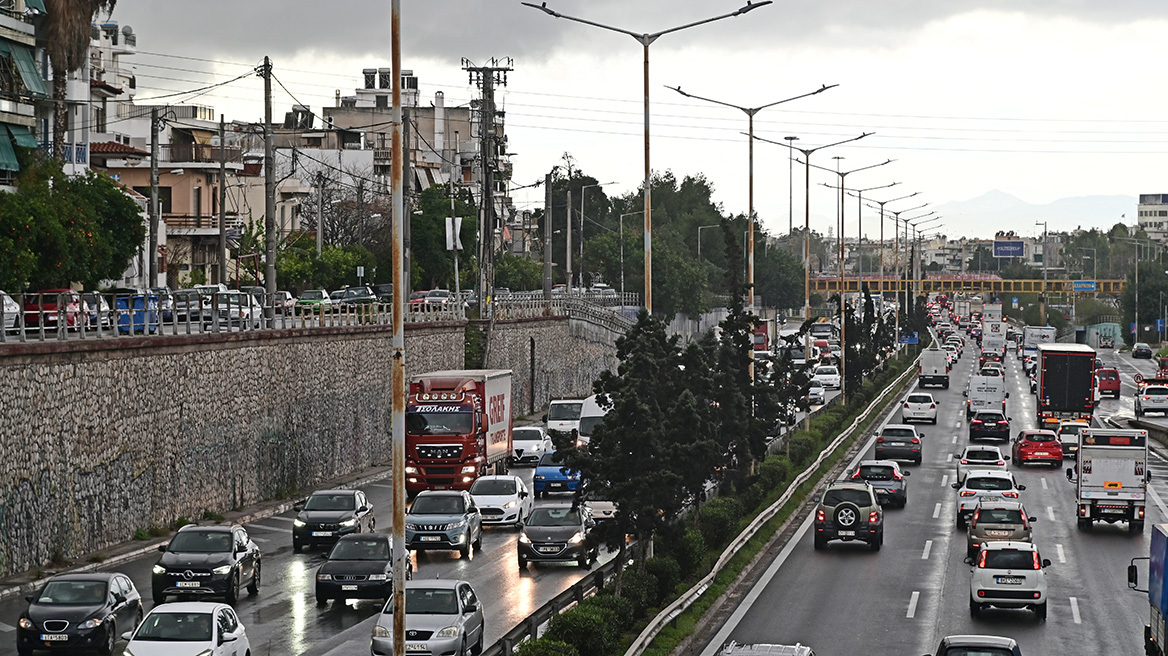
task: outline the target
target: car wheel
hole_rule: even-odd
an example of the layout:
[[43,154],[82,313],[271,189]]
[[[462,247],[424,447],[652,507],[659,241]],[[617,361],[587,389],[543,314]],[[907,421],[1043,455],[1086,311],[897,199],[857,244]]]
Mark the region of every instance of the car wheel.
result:
[[115,644],[118,638],[116,623],[112,618],[106,627],[106,639],[104,644],[98,649],[98,653],[102,656],[111,656],[114,650]]
[[1144,521],[1131,521],[1129,524],[1129,533],[1133,534],[1142,533],[1144,529]]
[[960,510],[958,510],[955,522],[957,530],[962,530],[966,528],[966,523],[963,515],[962,515]]
[[821,550],[826,547],[827,541],[822,535],[816,534],[814,537],[814,550]]
[[293,546],[294,552],[298,553],[302,551],[304,544],[294,538],[293,541]]
[[969,602],[969,610],[971,618],[978,618],[982,609],[981,604],[972,600],[972,597]]
[[228,582],[225,598],[226,604],[233,605],[238,601],[239,595],[239,579],[237,575],[233,574]]
[[1047,617],[1047,605],[1045,602],[1035,606],[1034,609],[1036,616],[1039,621],[1045,621]]
[[480,635],[476,643],[471,652],[472,656],[477,656],[483,653],[483,644],[484,640],[483,633],[480,631]]
[[577,565],[583,569],[587,569],[590,567],[588,554],[585,553],[578,557],[577,561]]
[[254,595],[258,594],[261,580],[261,564],[256,562],[253,578],[247,588],[249,595]]
[[318,591],[315,596],[317,606],[323,607],[327,605],[329,600],[326,596],[324,596]]
[[482,547],[482,530],[480,526],[480,532],[478,536],[474,541],[473,546],[476,551],[481,551]]
[[370,517],[369,526],[368,530],[370,531],[368,532],[375,532],[376,526],[376,521],[375,517]]
[[160,588],[154,587],[152,590],[152,597],[154,605],[156,606],[166,601],[166,594]]
[[461,545],[458,550],[461,558],[466,559],[470,558],[471,550],[471,546],[469,542],[468,542]]
[[519,570],[526,570],[528,563],[526,559],[522,556],[518,556],[517,562]]
[[936,417],[933,417],[931,421],[931,424],[936,425],[938,420],[937,419]]
[[883,536],[881,533],[876,539],[871,542],[869,546],[872,551],[880,551],[882,544],[883,540]]

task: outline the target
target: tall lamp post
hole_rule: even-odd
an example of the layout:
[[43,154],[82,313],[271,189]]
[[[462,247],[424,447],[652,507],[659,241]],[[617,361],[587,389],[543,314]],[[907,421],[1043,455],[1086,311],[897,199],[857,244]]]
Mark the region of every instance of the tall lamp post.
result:
[[[928,206],[930,203],[925,203],[916,207],[898,211],[890,211],[894,219],[894,251],[896,254],[896,261],[894,267],[896,271],[897,280],[896,289],[896,299],[897,309],[894,318],[895,330],[899,341],[899,319],[902,309],[902,307],[907,315],[907,307],[902,306],[901,297],[902,288],[904,287],[900,264],[901,259],[900,254],[900,215],[912,211],[918,210]],[[907,222],[905,226],[906,232],[906,236],[905,241],[907,246]],[[907,289],[903,289],[907,294]]]
[[639,33],[629,30],[563,14],[546,7],[546,2],[537,5],[531,2],[522,2],[522,4],[539,10],[555,18],[560,18],[631,36],[643,46],[644,114],[644,170],[643,193],[644,231],[644,306],[651,314],[652,310],[651,245],[651,170],[650,166],[649,59],[649,46],[663,35],[724,19],[738,16],[763,6],[771,4],[773,0],[764,0],[754,3],[748,0],[746,5],[733,12],[713,17],[652,33]]
[[[793,250],[794,243],[793,236],[793,171],[794,155],[793,151],[788,151],[789,169],[789,228],[788,237],[791,241]],[[794,141],[798,140],[798,136],[787,136],[783,138],[790,146]]]
[[899,197],[883,201],[869,201],[879,206],[880,216],[880,279],[879,288],[882,301],[884,296],[884,279],[885,275],[884,252],[885,251],[884,230],[885,217],[884,208],[886,204],[918,196],[920,192],[914,192],[914,193]]
[[1047,221],[1036,221],[1035,226],[1040,225],[1044,228],[1043,235],[1043,283],[1042,292],[1040,295],[1040,325],[1047,325],[1047,314],[1046,310],[1047,290],[1049,249],[1047,240],[1048,232],[1048,225]]
[[[858,232],[858,243],[857,247],[858,257],[857,273],[862,287],[863,283],[863,263],[862,259],[863,251],[862,211],[863,207],[863,194],[872,191],[898,186],[901,182],[894,182],[888,184],[865,188],[866,189],[852,189],[844,188],[841,190],[858,199],[857,210]],[[824,186],[833,189],[837,189],[836,186],[824,183]]]
[[740,110],[748,116],[748,224],[747,263],[748,307],[753,311],[755,294],[754,285],[754,224],[755,220],[754,203],[754,140],[753,121],[755,114],[764,109],[796,100],[819,94],[838,85],[823,85],[815,91],[754,107],[744,107],[725,102],[688,93],[684,91],[679,87],[667,87],[686,97]]

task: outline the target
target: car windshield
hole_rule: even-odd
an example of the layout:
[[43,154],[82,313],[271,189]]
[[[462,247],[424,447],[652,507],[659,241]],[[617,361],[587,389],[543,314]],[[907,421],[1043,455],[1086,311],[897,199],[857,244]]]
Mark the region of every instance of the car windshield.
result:
[[1018,509],[996,508],[984,508],[979,510],[978,518],[978,522],[1004,524],[1021,524],[1023,520],[1021,511]]
[[868,465],[859,467],[859,476],[865,480],[874,481],[885,481],[892,480],[895,471],[892,466],[882,465]]
[[1014,486],[1011,480],[1007,478],[997,477],[968,477],[966,481],[966,488],[972,490],[1012,490]]
[[532,511],[525,523],[528,526],[579,526],[580,522],[578,512],[569,507],[539,507]]
[[1081,425],[1068,425],[1062,426],[1059,430],[1060,436],[1077,436],[1080,431],[1082,427]]
[[476,480],[469,490],[472,495],[493,495],[497,496],[508,495],[515,495],[517,492],[517,487],[515,481],[511,479],[499,479],[481,478]]
[[870,505],[871,499],[869,491],[861,489],[842,488],[840,489],[830,489],[824,493],[822,504],[829,506],[834,506],[845,502],[849,502],[862,507]]
[[388,561],[391,557],[389,543],[382,539],[354,539],[338,541],[328,556],[328,560],[384,561]]
[[231,551],[231,534],[226,531],[188,530],[178,532],[168,546],[168,551],[180,553],[223,553]]
[[350,298],[364,296],[369,295],[367,288],[361,287],[356,288],[350,288],[345,290],[344,298]]
[[442,290],[432,290],[427,293],[428,298],[449,298],[452,294],[448,291]]
[[582,416],[579,423],[578,434],[582,436],[589,437],[594,434],[597,427],[604,421],[604,415],[594,416]]
[[423,299],[427,296],[427,292],[424,291],[420,292],[412,292],[409,298],[411,300]]
[[1005,417],[999,414],[989,413],[978,413],[974,418],[983,422],[989,423],[1001,421],[1005,419]]
[[1144,389],[1143,394],[1146,395],[1155,395],[1159,396],[1168,395],[1168,388],[1164,387],[1155,387],[1149,386]]
[[349,493],[339,493],[337,494],[314,494],[309,497],[305,504],[304,509],[312,511],[346,511],[355,509],[355,498],[353,494]]
[[541,442],[543,439],[542,433],[539,429],[527,428],[518,428],[513,431],[513,442],[526,441],[534,441]]
[[824,366],[822,367],[818,367],[815,371],[815,375],[838,375],[838,370],[833,366]]
[[576,420],[580,419],[582,407],[582,403],[555,403],[550,406],[548,416],[550,420]]
[[36,601],[38,605],[80,605],[91,606],[102,605],[106,599],[107,585],[105,581],[50,581],[41,592]]
[[972,646],[963,646],[959,647],[950,647],[944,652],[945,656],[1013,656],[1014,652],[1007,648]]
[[[442,588],[437,589],[415,588],[407,588],[405,592],[405,603],[407,616],[413,614],[434,615],[432,614],[453,615],[458,614],[458,604],[455,590]],[[383,610],[383,614],[392,614],[393,610],[392,596]]]
[[407,412],[406,419],[407,433],[415,435],[463,435],[470,434],[473,429],[473,412],[452,412],[436,413],[418,412]]
[[538,463],[537,467],[542,467],[546,466],[548,467],[562,465],[562,459],[556,452],[551,452],[543,455]]
[[907,438],[915,437],[915,430],[911,428],[884,428],[881,433],[882,437]]
[[1009,550],[990,550],[986,552],[984,569],[1034,569],[1034,557],[1033,552],[1029,551]]
[[1145,343],[1136,343],[1133,347],[1133,349],[1149,349],[1150,347]]
[[1035,433],[1032,433],[1025,436],[1025,440],[1032,442],[1051,442],[1055,440],[1055,437],[1053,433],[1045,432],[1039,432]]
[[464,511],[463,500],[461,496],[448,495],[419,496],[414,502],[408,514],[415,515],[461,515]]
[[151,612],[138,628],[132,639],[136,640],[186,642],[206,642],[212,639],[212,617],[211,613],[189,612]]
[[907,400],[910,403],[932,403],[933,401],[932,397],[928,395],[910,395]]
[[996,461],[1001,460],[1001,455],[993,451],[968,451],[962,459],[978,461]]

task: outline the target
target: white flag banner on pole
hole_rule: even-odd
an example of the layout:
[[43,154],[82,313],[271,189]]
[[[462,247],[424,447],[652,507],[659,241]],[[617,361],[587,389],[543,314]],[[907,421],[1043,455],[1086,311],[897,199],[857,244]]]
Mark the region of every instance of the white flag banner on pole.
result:
[[460,237],[462,217],[446,217],[446,250],[463,250]]

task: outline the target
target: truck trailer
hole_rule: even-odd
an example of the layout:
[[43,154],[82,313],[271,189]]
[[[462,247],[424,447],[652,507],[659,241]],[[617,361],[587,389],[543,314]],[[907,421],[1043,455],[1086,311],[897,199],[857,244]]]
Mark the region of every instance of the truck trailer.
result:
[[1075,419],[1091,419],[1095,406],[1094,393],[1095,389],[1094,368],[1096,354],[1095,350],[1084,344],[1050,343],[1038,345],[1037,374],[1037,417],[1039,422]]
[[1037,353],[1038,345],[1046,343],[1055,343],[1057,330],[1053,327],[1049,326],[1024,326],[1022,333],[1022,337],[1017,354],[1019,359],[1024,359],[1026,355],[1033,355]]
[[1168,618],[1168,581],[1165,580],[1168,573],[1168,524],[1157,524],[1153,526],[1148,560],[1149,564],[1148,585],[1146,590],[1138,589],[1138,571],[1135,561],[1146,558],[1134,558],[1129,566],[1127,574],[1129,587],[1138,591],[1147,593],[1149,602],[1149,621],[1144,627],[1144,648],[1145,656],[1165,656],[1166,634],[1166,625]]
[[1076,468],[1067,468],[1067,477],[1075,484],[1077,526],[1090,529],[1095,522],[1127,522],[1130,533],[1141,533],[1144,527],[1147,486],[1148,436],[1145,430],[1085,428],[1079,432]]

